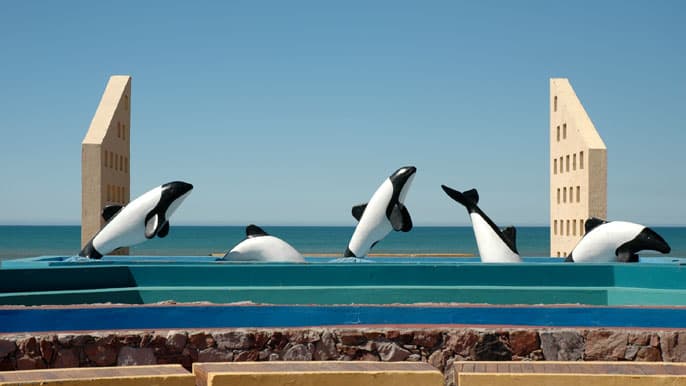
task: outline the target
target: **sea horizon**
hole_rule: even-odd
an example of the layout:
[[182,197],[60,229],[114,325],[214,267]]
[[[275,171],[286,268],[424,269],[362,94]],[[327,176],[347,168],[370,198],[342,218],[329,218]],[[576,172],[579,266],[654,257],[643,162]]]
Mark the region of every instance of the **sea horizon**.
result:
[[[130,248],[130,255],[169,256],[205,256],[215,253],[224,253],[245,238],[245,225],[173,225],[168,236],[162,239],[156,238]],[[40,256],[74,256],[80,251],[80,225],[0,225],[0,260]],[[478,256],[478,250],[471,226],[416,226],[409,232],[392,232],[373,249],[371,253],[400,254],[465,254]],[[260,225],[265,231],[288,242],[304,255],[331,254],[342,254],[354,230],[354,226],[335,225],[331,226],[307,225]],[[550,228],[546,226],[518,226],[517,231],[517,248],[522,257],[549,257]],[[686,257],[686,226],[653,226],[652,228],[662,235],[673,249],[669,256]],[[654,256],[659,254],[655,252],[642,252],[640,256]]]

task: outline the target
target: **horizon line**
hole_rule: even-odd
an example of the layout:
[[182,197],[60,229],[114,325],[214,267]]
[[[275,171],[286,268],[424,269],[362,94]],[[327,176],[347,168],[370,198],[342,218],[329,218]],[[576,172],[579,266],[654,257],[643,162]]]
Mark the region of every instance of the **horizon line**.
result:
[[[353,228],[357,226],[356,224],[351,225],[345,224],[303,224],[283,223],[279,224],[259,223],[259,227],[344,227]],[[58,227],[81,227],[81,224],[69,223],[4,223],[0,222],[0,227],[22,226],[27,227],[51,226]],[[244,224],[204,223],[177,223],[172,226],[205,227],[244,227],[254,223]],[[457,224],[433,223],[435,224],[429,224],[413,225],[417,228],[430,227],[472,227],[471,223]],[[540,224],[532,223],[530,224],[522,224],[514,227],[531,227],[550,228],[549,224]],[[686,224],[673,224],[665,223],[663,224],[651,224],[648,226],[665,227],[686,227]]]

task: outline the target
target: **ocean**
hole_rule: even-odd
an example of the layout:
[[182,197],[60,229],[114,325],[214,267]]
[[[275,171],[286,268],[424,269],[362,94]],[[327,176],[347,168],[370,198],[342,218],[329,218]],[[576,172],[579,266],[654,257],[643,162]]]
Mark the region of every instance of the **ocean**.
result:
[[[224,253],[245,238],[245,228],[241,226],[172,226],[170,233],[165,239],[155,238],[130,249],[131,255],[168,256],[206,256],[212,253]],[[80,226],[0,226],[0,259],[7,259],[51,255],[73,256],[80,251]],[[461,253],[479,255],[473,232],[471,227],[416,227],[408,233],[392,232],[373,249],[372,253],[406,254]],[[286,241],[306,256],[320,254],[342,254],[353,232],[354,227],[313,226],[262,226],[265,231]],[[532,257],[549,256],[549,227],[518,227],[517,232],[517,246],[521,256]],[[669,256],[686,257],[686,227],[652,227],[673,247]],[[660,255],[658,253],[643,252],[642,256]]]

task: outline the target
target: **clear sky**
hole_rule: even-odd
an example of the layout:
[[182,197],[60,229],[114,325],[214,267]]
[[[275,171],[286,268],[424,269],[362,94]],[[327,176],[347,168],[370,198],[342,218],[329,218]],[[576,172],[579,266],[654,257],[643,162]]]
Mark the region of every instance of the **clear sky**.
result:
[[465,225],[469,221],[465,210],[449,199],[439,187],[443,183],[462,190],[477,187],[482,208],[499,225],[547,225],[549,213],[548,109],[549,77],[568,77],[608,147],[608,217],[653,225],[686,224],[686,119],[686,2],[682,1],[247,1],[197,2],[141,1],[2,1],[0,8],[0,224],[78,224],[80,220],[80,146],[110,74],[132,74],[131,180],[133,197],[172,179],[193,182],[195,190],[171,221],[182,224],[353,225],[350,206],[367,201],[379,184],[399,166],[414,165],[419,169],[406,203],[416,225]]

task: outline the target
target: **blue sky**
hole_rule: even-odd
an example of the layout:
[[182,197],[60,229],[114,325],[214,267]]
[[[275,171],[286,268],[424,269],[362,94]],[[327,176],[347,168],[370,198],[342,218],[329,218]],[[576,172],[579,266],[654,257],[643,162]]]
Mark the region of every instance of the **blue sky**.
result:
[[80,145],[110,74],[132,74],[131,183],[134,196],[167,181],[181,179],[195,184],[195,191],[174,216],[176,224],[353,225],[350,206],[367,200],[383,179],[400,166],[413,164],[419,169],[406,203],[417,225],[468,225],[466,212],[441,192],[442,183],[464,190],[475,186],[480,192],[482,208],[500,225],[548,225],[548,78],[568,77],[608,147],[608,217],[654,225],[685,224],[686,107],[686,1],[520,1],[351,1],[103,2],[81,1],[48,2],[4,0],[0,22],[0,224],[78,224],[80,220]]

